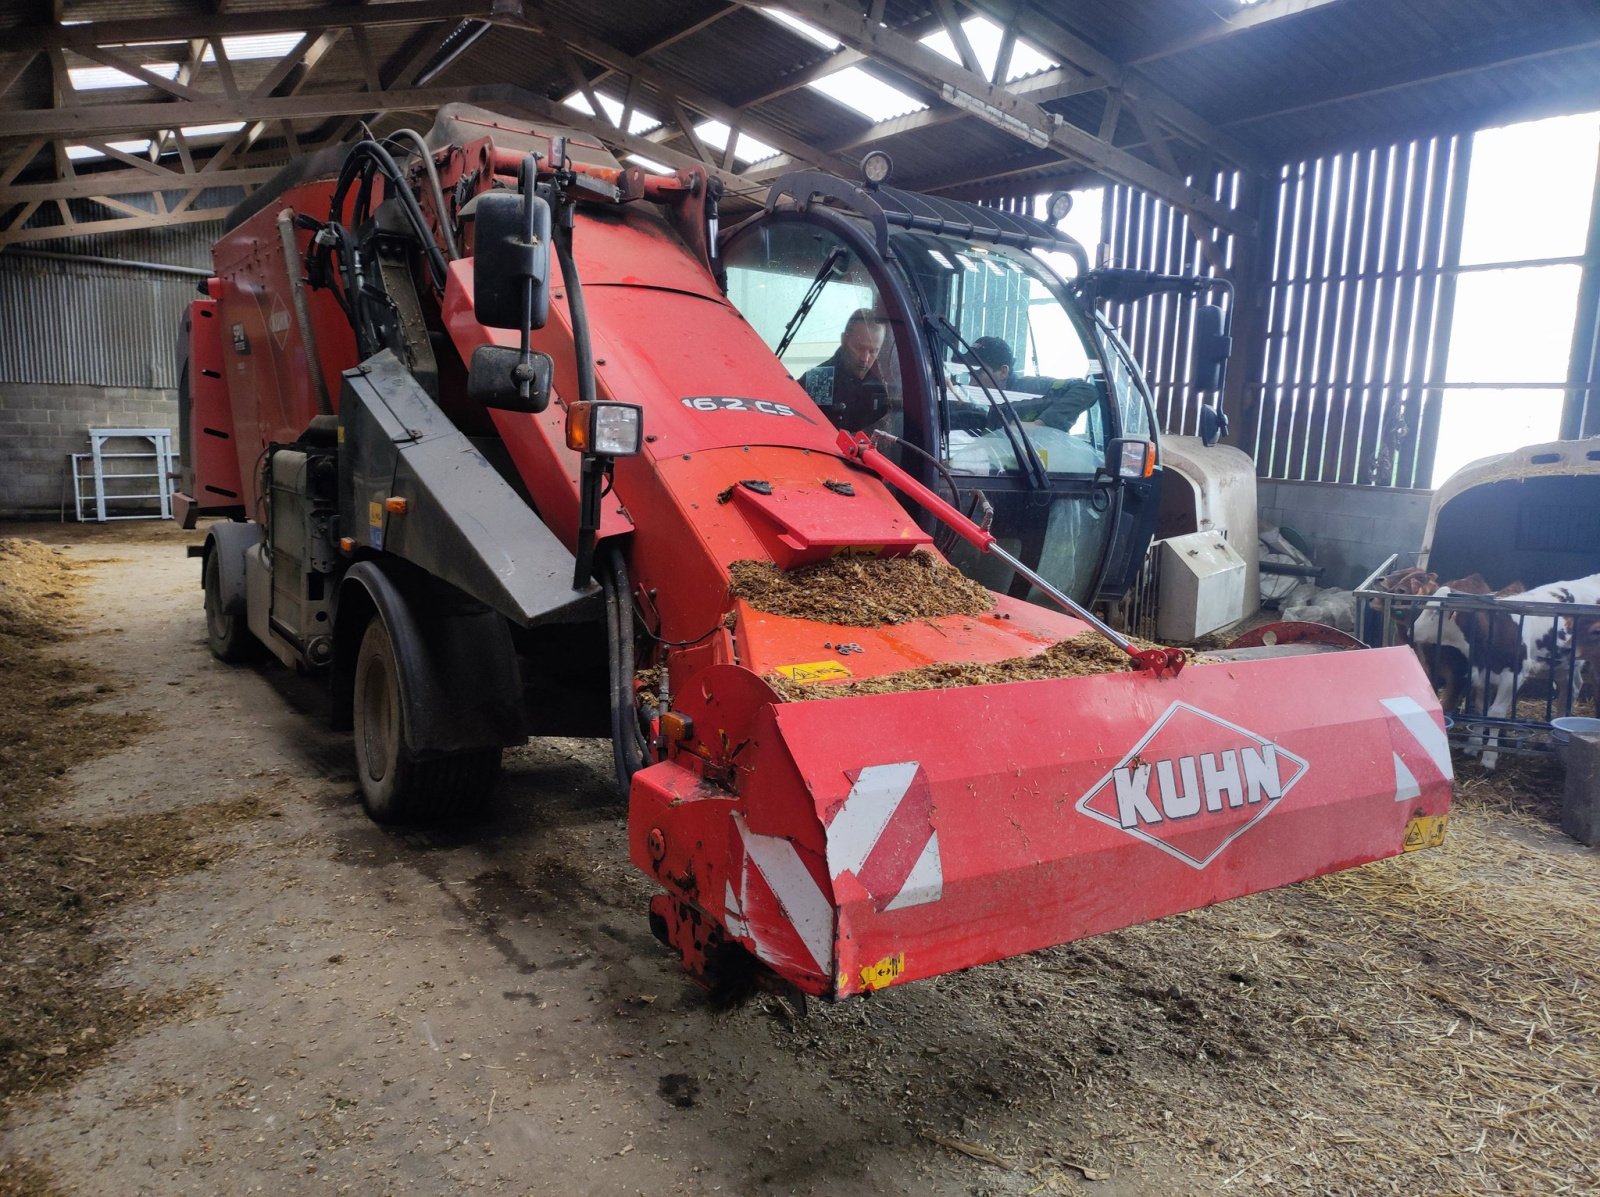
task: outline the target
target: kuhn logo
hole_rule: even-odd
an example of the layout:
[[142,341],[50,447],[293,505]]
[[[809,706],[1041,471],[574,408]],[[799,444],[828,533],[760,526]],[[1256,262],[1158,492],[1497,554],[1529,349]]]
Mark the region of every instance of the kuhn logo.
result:
[[1228,845],[1272,811],[1309,769],[1308,762],[1283,747],[1210,713],[1181,702],[1174,702],[1120,761],[1077,802],[1079,812],[1144,841],[1195,868],[1204,870]]

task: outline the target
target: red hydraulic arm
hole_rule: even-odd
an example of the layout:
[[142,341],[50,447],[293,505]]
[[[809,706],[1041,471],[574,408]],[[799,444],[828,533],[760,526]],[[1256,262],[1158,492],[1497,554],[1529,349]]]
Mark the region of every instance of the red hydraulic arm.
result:
[[1132,669],[1151,672],[1158,677],[1176,676],[1185,664],[1186,656],[1182,649],[1168,648],[1141,649],[1000,547],[995,538],[895,464],[875,448],[868,434],[840,431],[838,439],[839,447],[846,457],[862,465],[924,507],[979,551],[996,556],[1070,613],[1084,621],[1130,656]]

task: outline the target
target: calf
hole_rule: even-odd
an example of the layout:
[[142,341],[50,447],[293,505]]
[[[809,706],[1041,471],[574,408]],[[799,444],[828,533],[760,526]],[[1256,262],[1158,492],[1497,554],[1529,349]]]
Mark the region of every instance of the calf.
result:
[[[1446,713],[1453,714],[1459,710],[1469,682],[1469,645],[1462,629],[1454,618],[1445,617],[1440,604],[1435,602],[1417,606],[1411,604],[1404,620],[1401,611],[1396,612],[1395,619],[1406,631],[1436,690],[1441,690],[1441,703]],[[1474,574],[1434,588],[1431,592],[1437,599],[1453,593],[1489,595],[1492,589],[1480,575]]]
[[1579,701],[1589,701],[1592,705],[1592,714],[1600,718],[1600,617],[1564,617],[1570,629],[1574,654],[1580,663],[1582,679]]
[[[1491,718],[1506,718],[1511,714],[1521,677],[1547,674],[1554,683],[1571,654],[1573,623],[1569,618],[1530,615],[1523,617],[1507,612],[1482,610],[1452,612],[1468,642],[1475,702],[1493,686],[1495,695],[1484,714]],[[1558,603],[1600,603],[1600,573],[1582,579],[1552,583],[1515,595],[1519,601]],[[1496,767],[1498,733],[1490,733],[1488,750],[1480,760],[1486,770]]]
[[[1437,575],[1413,566],[1387,574],[1375,584],[1378,589],[1393,594],[1414,595],[1433,594],[1439,587]],[[1402,604],[1392,607],[1392,618],[1403,640],[1412,643],[1411,630],[1420,608],[1410,604]],[[1369,601],[1369,607],[1375,611],[1382,611],[1384,600],[1374,598]]]

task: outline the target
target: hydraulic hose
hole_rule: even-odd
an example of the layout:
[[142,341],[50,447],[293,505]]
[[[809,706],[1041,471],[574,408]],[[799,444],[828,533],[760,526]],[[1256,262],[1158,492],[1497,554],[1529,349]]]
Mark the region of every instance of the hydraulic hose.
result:
[[409,222],[423,242],[435,290],[443,291],[449,267],[444,256],[428,227],[427,222],[393,158],[385,148],[377,142],[369,139],[357,143],[352,147],[339,176],[330,207],[330,222],[339,220],[350,187],[359,174],[363,182],[358,199],[357,224],[368,215],[366,208],[370,191],[370,170],[362,160],[367,159],[394,184],[395,197],[399,200]]
[[435,207],[439,229],[444,239],[444,249],[451,261],[459,260],[461,256],[455,240],[454,232],[448,221],[442,190],[436,166],[424,139],[414,130],[403,127],[390,136],[392,140],[403,140],[409,143],[422,164],[429,183],[430,191]]
[[627,567],[620,549],[612,548],[605,558],[605,567],[600,571],[607,609],[607,629],[610,665],[610,708],[614,763],[620,794],[626,800],[631,776],[644,765],[644,745],[638,722],[633,686],[635,669],[632,596]]
[[583,291],[572,252],[572,228],[562,216],[558,214],[553,235],[553,239],[564,285],[566,289],[574,343],[579,401],[592,403],[595,399],[595,380],[591,340]]

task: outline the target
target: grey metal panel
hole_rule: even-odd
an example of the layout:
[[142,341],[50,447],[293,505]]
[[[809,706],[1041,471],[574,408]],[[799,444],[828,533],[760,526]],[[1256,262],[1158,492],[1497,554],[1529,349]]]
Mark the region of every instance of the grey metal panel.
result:
[[78,384],[97,387],[175,388],[178,374],[173,357],[174,332],[185,305],[196,296],[195,279],[117,266],[32,259],[12,254],[0,254],[0,310],[6,314],[0,325],[0,382]]
[[[601,590],[591,582],[582,590],[573,589],[574,557],[534,512],[443,413],[391,351],[385,350],[345,374],[341,402],[340,514],[343,531],[365,549],[388,553],[414,564],[524,627],[553,622],[577,622],[600,614]],[[391,517],[383,508],[390,496],[406,499],[408,511]]]

